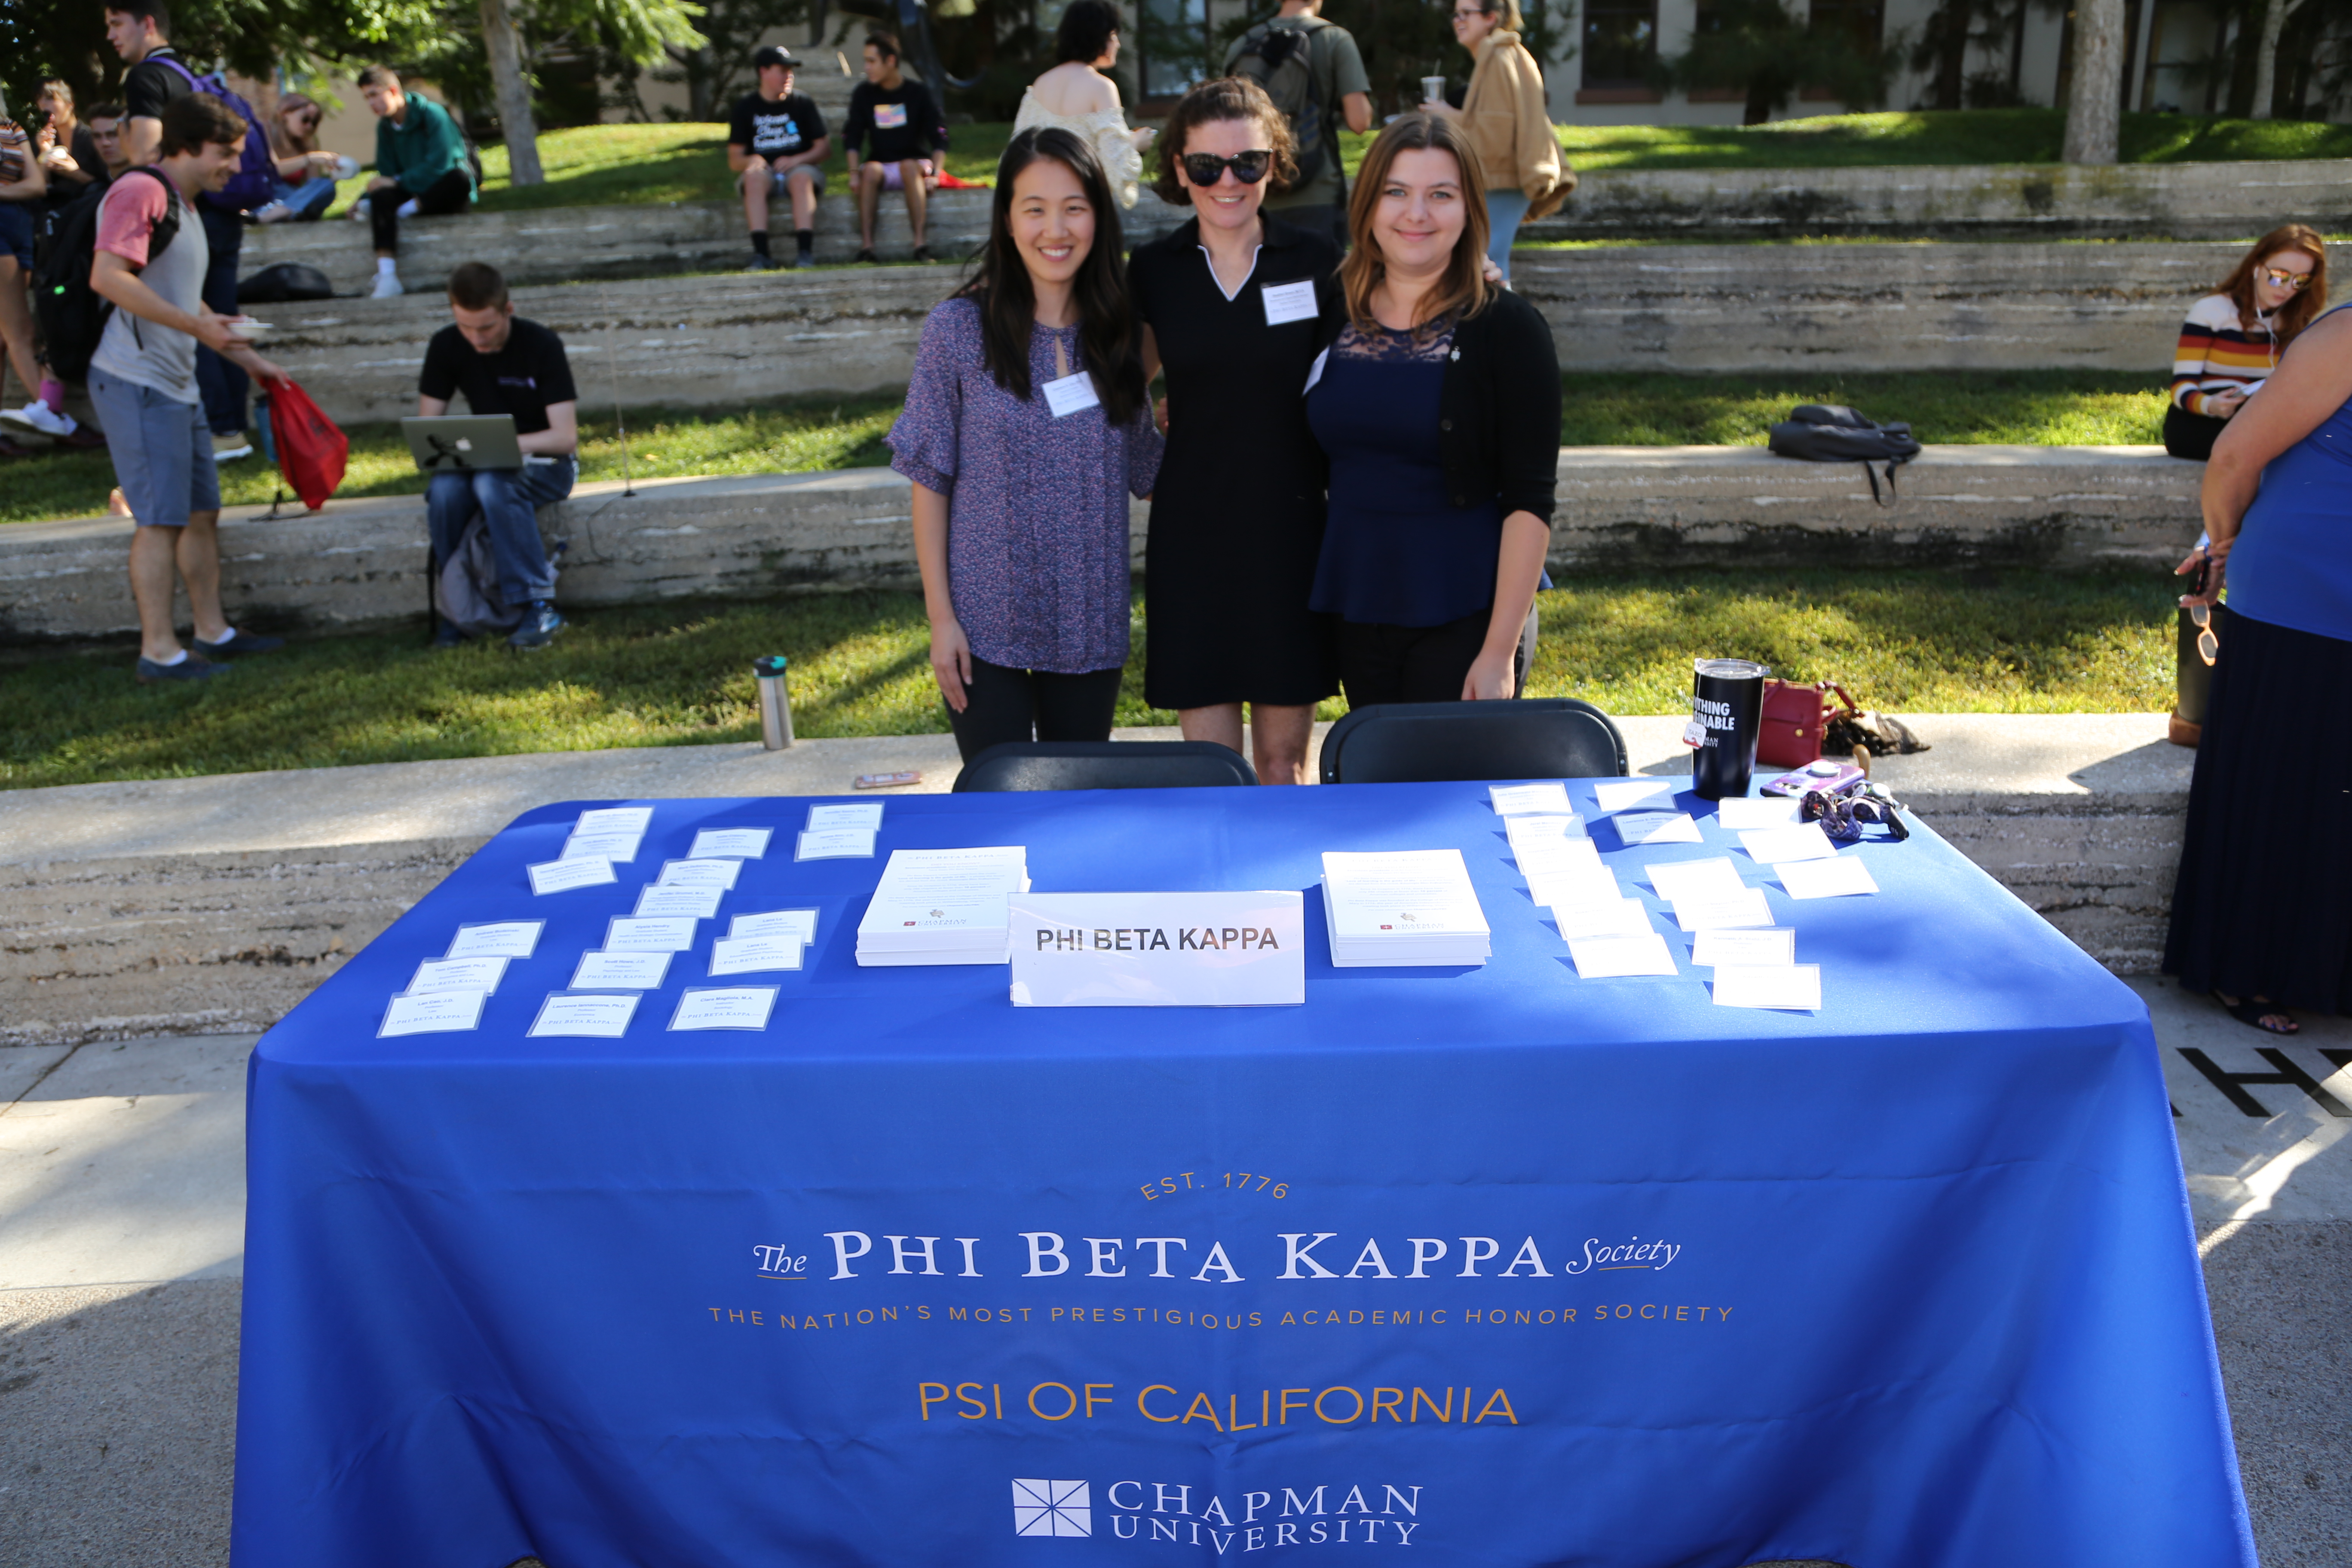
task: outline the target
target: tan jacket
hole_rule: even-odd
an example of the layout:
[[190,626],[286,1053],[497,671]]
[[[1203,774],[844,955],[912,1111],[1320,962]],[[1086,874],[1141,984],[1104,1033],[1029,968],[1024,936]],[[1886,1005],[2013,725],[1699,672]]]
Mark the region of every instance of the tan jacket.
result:
[[1479,157],[1485,183],[1489,189],[1518,189],[1529,198],[1528,220],[1543,217],[1556,210],[1576,186],[1577,175],[1565,165],[1547,110],[1546,91],[1540,68],[1516,32],[1497,27],[1481,44],[1463,104],[1461,122]]

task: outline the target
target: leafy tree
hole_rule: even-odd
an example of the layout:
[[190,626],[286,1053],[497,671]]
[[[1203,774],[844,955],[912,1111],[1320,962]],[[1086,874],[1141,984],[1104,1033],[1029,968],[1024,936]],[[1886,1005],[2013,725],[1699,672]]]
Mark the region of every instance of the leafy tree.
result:
[[1850,108],[1871,107],[1882,100],[1896,58],[1894,48],[1867,48],[1843,30],[1816,28],[1792,13],[1781,0],[1713,0],[1703,8],[1688,50],[1677,57],[1660,58],[1655,72],[1660,88],[1738,90],[1745,96],[1744,125],[1760,124],[1789,105],[1801,88],[1822,88]]
[[531,102],[527,30],[546,36],[568,33],[599,37],[622,58],[643,66],[666,59],[668,48],[695,49],[706,42],[693,23],[704,14],[702,6],[685,0],[541,0],[531,6],[526,21],[512,0],[479,0],[480,26],[499,118],[509,155],[510,178],[517,186],[545,183],[536,144],[537,126]]
[[[709,0],[698,25],[704,41],[695,46],[665,45],[663,61],[648,72],[655,81],[685,86],[688,101],[684,118],[703,122],[722,118],[732,100],[755,84],[749,59],[764,35],[810,15],[808,0]],[[615,74],[627,82],[635,74],[634,62],[617,59]]]

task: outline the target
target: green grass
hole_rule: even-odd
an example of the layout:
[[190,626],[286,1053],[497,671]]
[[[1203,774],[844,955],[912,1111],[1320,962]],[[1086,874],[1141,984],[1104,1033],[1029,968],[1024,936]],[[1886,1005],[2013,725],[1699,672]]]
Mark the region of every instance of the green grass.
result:
[[[0,788],[547,751],[746,741],[758,735],[750,660],[774,652],[787,654],[797,733],[805,738],[943,731],[947,724],[929,676],[920,599],[910,594],[860,593],[759,603],[723,602],[584,610],[550,650],[522,657],[491,643],[436,653],[418,630],[299,641],[199,688],[139,689],[131,679],[129,647],[10,652],[0,659],[0,696],[12,718],[0,742]],[[2053,577],[2044,573],[1768,571],[1582,577],[1545,595],[1535,692],[1582,696],[1620,715],[1685,711],[1693,653],[1754,658],[1795,679],[1838,678],[1865,704],[1897,711],[2160,711],[2170,702],[2172,586],[2158,574]],[[1120,724],[1172,723],[1142,704],[1143,624],[1138,604],[1136,644],[1118,713]]]
[[[2101,371],[2008,372],[1699,376],[1589,372],[1564,378],[1562,445],[1761,445],[1771,425],[1801,402],[1844,403],[1883,420],[1907,419],[1924,442],[2108,446],[2158,443],[2166,395],[2158,375]],[[629,416],[631,461],[636,477],[793,472],[881,465],[888,460],[881,441],[899,406],[894,396],[790,400],[744,414],[648,409]],[[105,452],[56,453],[13,460],[0,499],[0,524],[100,514],[115,479]],[[421,493],[425,485],[394,425],[355,426],[342,498]],[[594,417],[593,386],[582,451],[583,481],[623,479],[621,447],[611,417]],[[227,505],[265,504],[272,500],[277,475],[256,457],[221,467],[224,500]]]

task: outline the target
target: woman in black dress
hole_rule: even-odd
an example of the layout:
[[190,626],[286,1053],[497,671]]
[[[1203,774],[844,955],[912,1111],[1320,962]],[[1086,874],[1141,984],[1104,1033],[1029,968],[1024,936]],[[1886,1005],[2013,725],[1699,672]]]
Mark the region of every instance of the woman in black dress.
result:
[[1292,169],[1289,126],[1255,82],[1227,78],[1200,85],[1177,105],[1160,141],[1164,169],[1155,188],[1168,201],[1192,204],[1196,217],[1132,255],[1129,281],[1144,329],[1146,372],[1166,371],[1169,442],[1152,504],[1146,573],[1148,702],[1178,711],[1184,736],[1243,750],[1243,704],[1250,705],[1253,759],[1263,784],[1304,784],[1315,703],[1338,691],[1323,624],[1307,607],[1323,532],[1325,462],[1306,421],[1302,395],[1316,355],[1318,314],[1337,305],[1331,287],[1339,255],[1329,241],[1260,214],[1268,185]]

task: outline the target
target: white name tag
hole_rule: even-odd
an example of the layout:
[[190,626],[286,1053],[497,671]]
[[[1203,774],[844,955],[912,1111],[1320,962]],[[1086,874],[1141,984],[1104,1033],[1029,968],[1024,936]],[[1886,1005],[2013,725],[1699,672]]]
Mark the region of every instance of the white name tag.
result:
[[721,938],[714,941],[709,970],[710,976],[801,969],[804,944],[794,937],[777,935]]
[[1086,372],[1080,371],[1046,383],[1043,389],[1053,416],[1058,418],[1100,405],[1091,377]]
[[1302,393],[1302,396],[1312,392],[1323,375],[1329,355],[1328,348],[1318,354],[1312,364]]
[[1315,318],[1318,313],[1314,285],[1310,279],[1286,283],[1262,285],[1262,291],[1267,324],[1275,326]]
[[580,995],[551,994],[547,996],[528,1034],[533,1037],[608,1037],[616,1038],[624,1037],[639,999],[636,995]]
[[601,856],[571,858],[529,866],[528,870],[533,893],[540,896],[587,886],[614,883],[616,879],[612,862]]
[[477,1028],[486,998],[480,992],[444,992],[392,997],[378,1032],[381,1038],[424,1033],[472,1031]]
[[1016,894],[1010,897],[1012,1002],[1022,1006],[1270,1005],[1303,1004],[1305,946],[1301,895],[1294,890],[1216,893]]
[[461,925],[444,957],[451,959],[479,957],[530,957],[545,921],[530,921]]

